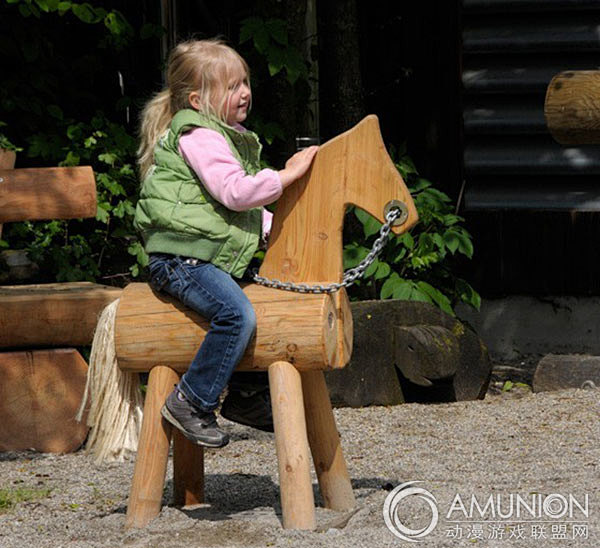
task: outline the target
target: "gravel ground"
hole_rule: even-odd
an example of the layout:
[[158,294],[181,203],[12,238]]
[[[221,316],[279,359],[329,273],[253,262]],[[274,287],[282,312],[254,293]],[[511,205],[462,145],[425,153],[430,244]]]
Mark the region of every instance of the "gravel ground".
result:
[[[502,377],[497,375],[485,400],[443,404],[420,404],[335,410],[358,507],[354,512],[341,513],[323,509],[315,482],[318,527],[316,532],[282,530],[277,471],[273,436],[223,421],[233,440],[223,449],[206,451],[206,504],[184,509],[169,506],[172,484],[168,479],[162,512],[145,530],[124,531],[124,520],[134,460],[97,466],[82,452],[65,455],[26,453],[0,453],[0,547],[73,548],[111,547],[186,548],[215,546],[272,547],[395,547],[411,544],[393,535],[384,523],[382,509],[387,496],[401,483],[417,480],[436,499],[439,516],[436,528],[422,539],[421,545],[439,547],[486,546],[600,546],[600,389],[532,394],[520,385],[502,393]],[[411,528],[427,527],[434,513],[425,499],[414,496],[405,498],[397,507],[399,522]],[[509,496],[527,501],[553,500],[546,512],[533,516],[524,509],[525,522],[520,524]],[[477,513],[469,514],[472,495],[483,506],[492,494],[504,516],[514,510],[511,518],[492,518],[488,506],[485,524]],[[559,516],[563,498],[549,496],[554,493],[583,504],[588,495],[587,515],[575,503],[572,515]]]

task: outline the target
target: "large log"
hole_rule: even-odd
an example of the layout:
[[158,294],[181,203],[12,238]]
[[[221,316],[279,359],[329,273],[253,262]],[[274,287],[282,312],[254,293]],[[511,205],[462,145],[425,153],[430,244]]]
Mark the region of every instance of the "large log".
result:
[[64,453],[74,451],[81,446],[87,434],[88,429],[84,421],[78,423],[75,418],[83,393],[86,382],[87,363],[75,349],[57,349],[29,352],[0,352],[0,451],[13,451],[31,449],[43,452]]
[[95,179],[92,168],[88,166],[44,168],[0,169],[0,223],[15,221],[58,219],[87,218],[95,216],[97,207]]
[[99,315],[105,306],[119,298],[122,289],[86,282],[12,286],[0,286],[0,348],[28,348],[43,346],[76,346],[89,345],[92,341],[93,335]]
[[[276,361],[287,361],[301,370],[343,367],[350,352],[352,341],[352,319],[345,292],[339,297],[343,303],[340,309],[341,319],[336,316],[335,298],[325,294],[300,294],[249,284],[243,290],[254,306],[257,318],[257,331],[238,369],[243,370],[266,370],[270,364]],[[121,297],[116,318],[115,337],[117,360],[121,369],[132,371],[147,371],[155,365],[168,365],[180,372],[185,372],[203,340],[209,324],[201,317],[169,297],[153,292],[147,284],[133,283],[125,288]],[[337,330],[341,321],[345,327],[341,334]]]
[[555,140],[562,144],[600,144],[600,71],[566,71],[558,74],[552,79],[547,89],[545,104],[545,114],[548,127]]

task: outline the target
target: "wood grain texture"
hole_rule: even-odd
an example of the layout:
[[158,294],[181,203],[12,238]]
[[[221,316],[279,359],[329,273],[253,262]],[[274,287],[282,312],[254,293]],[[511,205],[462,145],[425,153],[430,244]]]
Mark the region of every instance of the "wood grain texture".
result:
[[122,289],[86,282],[73,282],[35,285],[0,286],[0,348],[27,348],[39,346],[71,346],[90,345],[98,318],[104,307],[120,297]]
[[[271,363],[280,360],[288,361],[298,368],[329,367],[339,366],[338,335],[337,319],[334,299],[328,295],[297,294],[251,284],[244,287],[244,291],[252,303],[257,317],[257,332],[237,370],[266,370]],[[185,372],[203,340],[209,326],[207,321],[175,300],[152,291],[148,284],[134,283],[124,289],[120,300],[115,327],[117,360],[121,369],[133,371],[146,371],[155,364],[166,363],[180,372]]]
[[84,441],[88,430],[84,420],[78,423],[75,419],[84,391],[87,372],[87,364],[81,355],[74,349],[56,349],[22,352],[0,352],[0,434],[0,451],[14,451],[32,449],[42,452],[65,453],[77,450]]
[[558,74],[553,78],[548,86],[545,101],[545,114],[548,127],[555,140],[562,144],[600,144],[600,71],[565,71]]
[[310,474],[309,451],[302,393],[302,384],[300,374],[294,366],[286,362],[281,361],[272,364],[268,369],[276,447],[279,474],[283,523],[284,528],[299,529],[313,529],[316,525],[315,517],[314,498]]
[[144,405],[144,413],[132,483],[128,504],[125,528],[143,528],[160,512],[165,480],[172,428],[162,417],[160,411],[167,397],[179,379],[177,373],[167,366],[157,366],[150,371]]
[[0,169],[0,223],[16,221],[82,218],[95,217],[97,204],[95,180],[92,168],[88,166],[72,167],[7,169]]
[[182,506],[186,506],[204,503],[204,448],[191,442],[177,429],[173,429],[173,484],[174,492],[173,501],[175,505]]
[[343,454],[340,437],[336,425],[325,379],[322,371],[303,371],[301,375],[308,439],[319,484],[325,507],[339,511],[352,509],[356,504],[349,475]]
[[399,200],[406,204],[409,214],[406,223],[393,229],[396,234],[402,234],[418,221],[417,212],[409,192],[388,154],[381,136],[377,117],[371,114],[353,128],[329,141],[321,146],[309,171],[302,179],[287,187],[278,202],[265,259],[260,269],[260,276],[295,282],[340,282],[343,274],[342,253],[342,237],[344,214],[348,206],[355,205],[365,210],[383,223],[385,205],[392,200]]

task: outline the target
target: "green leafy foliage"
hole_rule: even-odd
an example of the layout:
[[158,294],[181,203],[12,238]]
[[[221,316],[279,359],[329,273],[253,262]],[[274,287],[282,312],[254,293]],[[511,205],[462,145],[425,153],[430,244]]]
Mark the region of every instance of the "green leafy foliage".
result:
[[[139,184],[135,170],[136,139],[123,122],[123,111],[133,102],[130,97],[122,96],[112,82],[117,82],[117,54],[133,37],[133,29],[118,11],[81,3],[46,0],[6,0],[0,7],[4,17],[11,16],[11,24],[3,27],[2,43],[4,56],[11,64],[0,90],[0,104],[8,124],[1,123],[0,147],[24,151],[17,158],[20,167],[89,165],[93,168],[97,187],[97,213],[94,219],[10,223],[4,226],[0,248],[26,249],[30,258],[39,265],[39,281],[112,281],[119,284],[138,275],[147,261],[132,224]],[[160,35],[154,27],[145,31],[150,40]],[[9,10],[17,9],[21,19]],[[47,25],[40,18],[53,22]]]
[[278,19],[264,19],[255,15],[242,21],[240,32],[240,45],[251,40],[256,50],[266,59],[270,76],[274,76],[284,69],[288,80],[292,85],[301,77],[307,77],[307,67],[299,51],[289,44],[287,30],[285,21]]
[[15,223],[8,226],[7,237],[13,248],[25,247],[33,261],[39,264],[42,270],[58,281],[97,280],[103,270],[111,271],[112,261],[123,262],[121,255],[124,248],[136,261],[128,267],[128,273],[136,277],[148,261],[132,226],[138,184],[132,160],[135,154],[135,139],[120,125],[110,121],[99,111],[88,123],[67,121],[64,135],[58,135],[53,142],[49,142],[44,133],[34,134],[29,138],[28,154],[32,157],[40,156],[52,161],[60,151],[63,158],[56,163],[60,166],[92,165],[94,169],[97,189],[97,212],[94,220],[77,220]]
[[[454,306],[461,301],[479,310],[480,297],[468,282],[456,275],[459,257],[471,259],[474,251],[470,234],[462,225],[465,219],[455,214],[450,198],[444,193],[434,188],[431,182],[421,177],[409,157],[403,156],[396,164],[411,193],[419,214],[419,221],[412,231],[399,236],[391,234],[387,244],[380,255],[365,272],[365,277],[349,291],[353,298],[365,299],[370,298],[415,300],[434,304],[447,313],[454,316]],[[361,209],[352,208],[348,216],[349,230],[345,232],[344,268],[352,268],[359,264],[367,255],[382,226],[380,222]]]

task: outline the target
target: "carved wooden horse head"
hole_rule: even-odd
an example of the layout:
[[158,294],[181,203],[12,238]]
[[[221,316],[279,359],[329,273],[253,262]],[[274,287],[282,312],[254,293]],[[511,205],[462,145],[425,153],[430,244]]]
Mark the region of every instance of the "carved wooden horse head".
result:
[[355,205],[368,212],[380,221],[385,222],[384,209],[395,201],[402,202],[405,213],[401,223],[391,229],[398,235],[414,226],[418,219],[417,212],[409,192],[386,150],[381,136],[377,117],[371,114],[353,128],[322,145],[316,156],[311,170],[300,180],[287,188],[278,203],[266,256],[260,271],[261,276],[294,282],[340,282],[343,274],[342,257],[342,236],[344,215],[348,205]]

